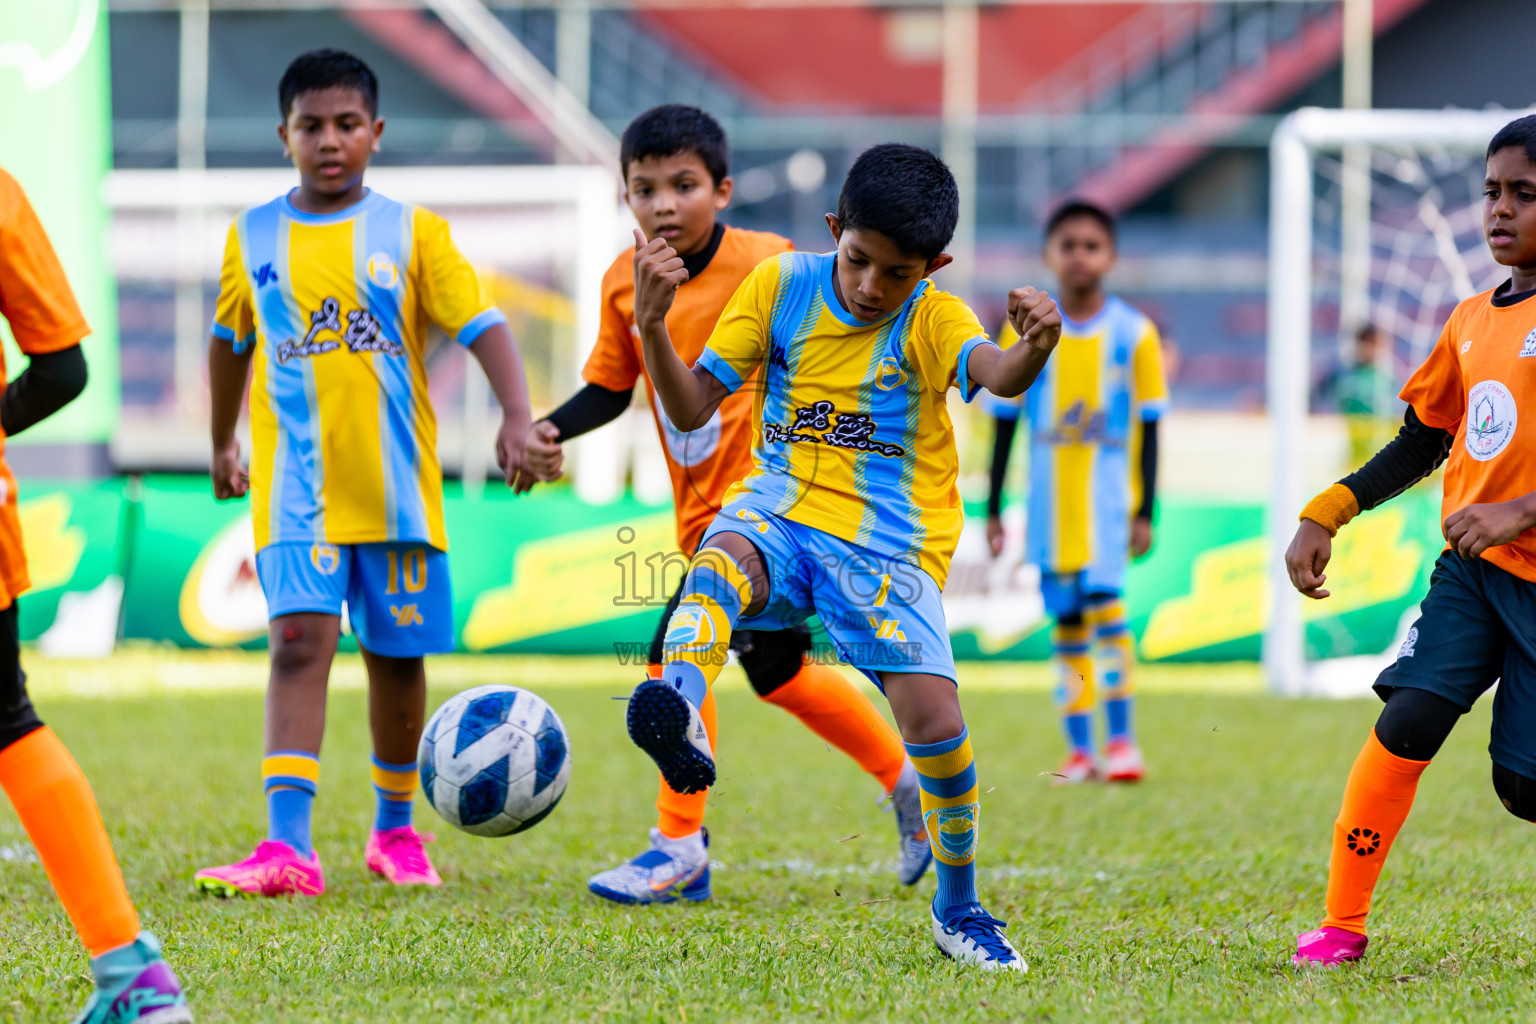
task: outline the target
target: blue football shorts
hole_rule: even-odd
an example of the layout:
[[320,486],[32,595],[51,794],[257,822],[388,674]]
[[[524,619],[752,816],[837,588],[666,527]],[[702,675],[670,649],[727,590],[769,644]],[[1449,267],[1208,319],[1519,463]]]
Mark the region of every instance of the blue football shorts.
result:
[[415,657],[454,650],[453,604],[447,554],[421,542],[389,542],[348,545],[290,542],[269,545],[257,553],[257,571],[266,599],[270,618],[301,612],[341,615],[344,602],[354,634],[367,651],[390,657]]
[[792,628],[815,614],[828,634],[840,661],[859,669],[881,690],[880,672],[925,673],[957,679],[938,582],[916,565],[841,539],[819,530],[776,515],[741,499],[723,507],[706,531],[700,549],[720,533],[736,533],[750,540],[763,556],[770,578],[768,603],[758,614],[741,616],[736,629],[777,630]]

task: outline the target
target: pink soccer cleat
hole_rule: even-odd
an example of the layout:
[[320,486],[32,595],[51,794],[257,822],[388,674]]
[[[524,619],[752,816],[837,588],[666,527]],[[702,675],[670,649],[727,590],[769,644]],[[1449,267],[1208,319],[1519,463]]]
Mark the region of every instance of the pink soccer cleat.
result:
[[194,889],[200,892],[218,897],[253,896],[271,897],[289,895],[320,896],[325,888],[323,872],[317,852],[306,859],[286,843],[268,839],[259,844],[251,856],[234,864],[203,869],[194,876]]
[[1331,926],[1326,926],[1300,935],[1297,940],[1297,951],[1293,958],[1293,965],[1327,967],[1360,960],[1369,944],[1367,936]]
[[419,833],[410,825],[382,830],[375,829],[370,832],[365,852],[366,868],[396,885],[416,885],[437,886],[441,884],[441,878],[427,857],[424,844],[436,840],[431,834]]
[[1145,776],[1144,761],[1139,747],[1131,740],[1115,740],[1106,744],[1105,755],[1108,782],[1140,782]]
[[1054,774],[1053,783],[1057,785],[1074,785],[1097,780],[1100,776],[1098,765],[1091,754],[1080,750],[1074,752]]

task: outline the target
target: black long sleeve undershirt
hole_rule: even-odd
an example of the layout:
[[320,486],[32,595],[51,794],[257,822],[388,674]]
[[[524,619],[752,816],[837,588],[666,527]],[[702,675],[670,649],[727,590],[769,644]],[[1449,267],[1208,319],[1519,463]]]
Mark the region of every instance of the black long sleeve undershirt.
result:
[[1363,466],[1339,481],[1354,494],[1361,512],[1371,509],[1400,494],[1428,476],[1446,460],[1454,442],[1453,433],[1424,424],[1410,405],[1405,412],[1404,423],[1398,434]]
[[[994,443],[989,474],[989,489],[987,501],[987,516],[992,517],[1000,516],[1004,484],[1012,445],[1017,431],[1017,419],[996,417]],[[1159,449],[1158,420],[1145,420],[1141,422],[1142,434],[1139,463],[1143,488],[1141,502],[1136,512],[1136,518],[1152,519],[1156,495]]]
[[58,351],[31,355],[28,367],[8,385],[0,397],[0,427],[8,437],[16,435],[61,409],[84,391],[88,378],[88,368],[81,348],[78,344]]
[[987,517],[998,517],[1001,511],[1003,489],[1012,445],[1017,428],[1017,420],[1012,418],[994,417],[995,432],[992,459],[989,474],[990,483],[987,501]]
[[630,406],[634,389],[615,391],[592,384],[588,384],[545,418],[559,430],[561,441],[569,440],[608,424],[619,417]]
[[1142,488],[1141,502],[1136,512],[1136,518],[1151,520],[1153,516],[1157,486],[1159,447],[1159,420],[1141,420],[1142,434],[1140,453],[1140,465]]

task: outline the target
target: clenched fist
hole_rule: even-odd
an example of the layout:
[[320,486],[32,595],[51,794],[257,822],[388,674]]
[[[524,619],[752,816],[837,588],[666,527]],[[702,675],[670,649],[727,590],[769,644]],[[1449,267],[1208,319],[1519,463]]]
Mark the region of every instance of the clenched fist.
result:
[[634,258],[634,314],[636,323],[642,329],[663,323],[676,295],[677,288],[689,278],[680,255],[663,238],[658,237],[647,242],[639,229],[634,229],[636,248]]
[[1054,350],[1061,336],[1062,324],[1060,312],[1055,302],[1048,293],[1027,286],[1008,292],[1008,318],[1022,342],[1040,351],[1048,353]]

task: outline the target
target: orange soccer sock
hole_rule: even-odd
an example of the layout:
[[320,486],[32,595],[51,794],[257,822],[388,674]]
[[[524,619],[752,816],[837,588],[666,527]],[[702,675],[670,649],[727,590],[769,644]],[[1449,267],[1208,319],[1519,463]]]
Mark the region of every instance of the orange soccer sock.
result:
[[130,900],[87,779],[63,744],[46,726],[30,733],[0,751],[0,787],[4,788],[82,942],[94,957],[133,942],[141,930],[138,917]]
[[1403,759],[1386,750],[1373,730],[1353,765],[1347,783],[1341,808],[1335,823],[1323,924],[1363,935],[1373,893],[1386,858],[1412,806],[1419,778],[1431,762]]
[[[672,789],[662,777],[656,804],[658,812],[658,829],[669,839],[678,839],[699,831],[704,821],[708,789],[690,794],[681,794]],[[706,694],[699,710],[713,751],[716,741],[717,719],[715,698],[712,687]],[[659,679],[659,666],[653,666],[656,670]]]
[[894,789],[906,759],[905,748],[900,738],[859,688],[842,674],[829,666],[806,663],[795,676],[762,698],[796,716],[817,735],[855,760],[863,770],[878,780],[887,794]]

